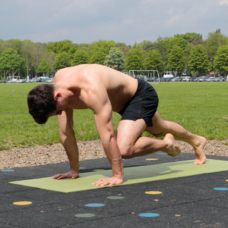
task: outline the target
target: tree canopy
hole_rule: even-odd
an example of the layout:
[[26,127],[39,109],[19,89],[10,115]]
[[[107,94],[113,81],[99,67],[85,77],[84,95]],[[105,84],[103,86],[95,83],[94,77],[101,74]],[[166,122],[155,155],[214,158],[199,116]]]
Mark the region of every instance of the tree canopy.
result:
[[10,49],[3,50],[0,57],[0,62],[1,70],[8,72],[12,72],[12,76],[14,76],[16,72],[17,71],[18,71],[22,68],[24,61],[25,63],[24,58],[21,57],[17,52],[17,51],[12,48],[8,48]]
[[39,65],[38,64],[37,73],[43,73],[41,74],[50,73],[52,72],[52,70],[51,66],[47,63],[45,59],[42,59]]
[[158,70],[158,72],[162,72],[163,68],[163,64],[161,55],[159,51],[157,50],[152,50],[154,51],[149,51],[148,55],[144,62],[144,68],[147,70]]
[[226,73],[228,70],[228,45],[223,45],[218,48],[217,55],[215,57],[215,62],[214,60],[215,68],[220,71],[224,71],[224,75],[226,75]]
[[96,52],[92,55],[90,59],[90,63],[103,64],[104,64],[105,58],[106,56],[104,52],[103,51],[99,51],[97,52]]
[[54,66],[54,68],[56,71],[63,68],[71,66],[69,55],[65,52],[62,53],[59,54],[59,56],[58,54],[53,64]]
[[[226,56],[225,47],[223,52],[219,51],[221,46],[228,46],[228,37],[222,34],[220,28],[214,32],[210,32],[204,41],[202,35],[197,33],[193,33],[177,34],[172,37],[158,37],[156,41],[146,40],[139,42],[135,42],[132,46],[121,42],[117,43],[111,40],[100,40],[90,43],[74,43],[69,40],[65,40],[54,42],[45,43],[37,42],[33,42],[30,40],[24,40],[14,39],[4,40],[0,39],[0,55],[6,51],[14,50],[22,62],[16,71],[6,67],[7,64],[0,64],[0,77],[3,75],[11,75],[17,72],[22,76],[30,75],[34,78],[40,70],[40,65],[45,60],[47,64],[56,70],[67,66],[71,66],[86,63],[96,63],[108,65],[113,68],[118,69],[117,65],[121,71],[126,71],[136,69],[146,69],[153,68],[162,73],[166,70],[178,70],[179,73],[185,71],[189,73],[205,72],[206,62],[205,52],[200,54],[199,45],[205,49],[210,63],[208,69],[212,69],[214,65],[216,70],[222,73],[225,72],[225,62],[222,63],[221,56]],[[116,48],[123,53],[126,62],[122,65],[123,57],[117,57],[119,52]],[[198,65],[193,59],[200,59]],[[122,59],[120,63],[114,63],[118,60]],[[14,53],[12,58],[16,58]],[[200,64],[205,66],[200,68]],[[112,53],[111,49],[116,51]]]
[[185,65],[185,59],[186,61],[182,48],[176,45],[174,45],[171,52],[168,57],[168,61],[167,68],[169,70],[176,70],[179,72],[177,73],[182,73],[184,69]]
[[85,51],[81,50],[79,50],[75,53],[73,63],[75,65],[84,64],[88,63],[88,55]]
[[114,47],[109,51],[109,55],[107,56],[106,57],[105,62],[104,60],[104,65],[105,65],[114,69],[122,71],[124,68],[125,59],[124,55],[118,48]]
[[143,69],[143,57],[141,52],[139,51],[141,50],[135,49],[131,49],[127,54],[125,65],[125,69],[128,70],[136,70]]
[[208,56],[205,48],[201,45],[197,45],[191,49],[191,52],[189,64],[190,68],[193,72],[201,74],[208,71],[209,65]]

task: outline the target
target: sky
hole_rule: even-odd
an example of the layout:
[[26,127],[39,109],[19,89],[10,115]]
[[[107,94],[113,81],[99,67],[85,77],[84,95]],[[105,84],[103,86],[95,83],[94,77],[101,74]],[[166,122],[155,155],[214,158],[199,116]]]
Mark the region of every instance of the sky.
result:
[[0,0],[0,39],[6,40],[11,39],[30,40],[34,42],[40,42],[44,43],[65,40],[70,40],[74,43],[91,43],[100,40],[111,40],[129,45],[147,40],[154,42],[160,37],[171,37],[177,34],[184,34],[188,32],[193,32],[201,34],[205,40],[209,32],[214,32],[218,29],[221,29],[221,33],[228,36],[228,0],[128,0],[8,0]]

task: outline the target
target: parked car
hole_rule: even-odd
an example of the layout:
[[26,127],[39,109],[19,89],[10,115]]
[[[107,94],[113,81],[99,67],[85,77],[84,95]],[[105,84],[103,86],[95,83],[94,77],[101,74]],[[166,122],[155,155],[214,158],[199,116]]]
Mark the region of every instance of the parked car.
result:
[[216,82],[225,82],[226,81],[225,77],[220,77],[222,76],[215,78],[216,80]]
[[199,77],[192,77],[192,81],[194,82],[198,82],[199,81]]
[[188,82],[192,81],[192,78],[190,76],[186,76],[182,78],[183,83],[184,82]]
[[15,82],[19,79],[12,79],[8,81],[6,82],[8,83],[17,83]]
[[205,81],[208,82],[216,82],[216,81],[215,77],[208,77],[210,78],[206,78]]
[[148,77],[148,81],[147,79],[148,82],[153,82],[154,80],[154,78],[152,77]]
[[45,81],[48,83],[52,83],[53,82],[53,78],[50,78]]
[[172,82],[180,82],[182,80],[181,77],[175,77],[170,80]]
[[144,80],[143,76],[141,75],[137,75],[136,78],[143,80]]
[[41,81],[40,78],[34,78],[29,81],[32,83],[40,82]]
[[146,76],[142,76],[144,77],[144,81],[148,81],[148,77]]
[[25,83],[26,81],[26,79],[20,79],[15,82],[17,83]]
[[205,82],[208,77],[206,76],[200,76],[198,81],[201,82]]
[[170,74],[167,74],[163,75],[162,81],[166,82],[170,82],[172,78],[173,80],[174,76],[175,75]]

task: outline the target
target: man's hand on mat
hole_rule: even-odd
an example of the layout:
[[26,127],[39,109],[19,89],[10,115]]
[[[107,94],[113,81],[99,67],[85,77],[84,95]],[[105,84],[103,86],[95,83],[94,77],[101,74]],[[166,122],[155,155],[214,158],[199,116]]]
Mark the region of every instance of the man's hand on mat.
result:
[[100,186],[104,186],[108,185],[109,186],[118,185],[123,183],[123,179],[120,179],[116,177],[111,177],[113,178],[102,178],[96,182],[91,184],[93,185]]
[[72,170],[68,172],[63,174],[58,174],[54,176],[50,177],[53,179],[59,179],[57,180],[61,179],[70,178],[74,179],[79,177],[79,175],[76,171]]

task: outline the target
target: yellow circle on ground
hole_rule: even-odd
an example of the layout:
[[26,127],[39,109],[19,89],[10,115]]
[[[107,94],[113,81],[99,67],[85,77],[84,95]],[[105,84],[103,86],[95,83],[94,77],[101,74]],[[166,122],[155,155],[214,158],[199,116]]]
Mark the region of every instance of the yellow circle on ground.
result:
[[148,160],[159,160],[156,158],[147,158],[149,159],[145,159]]
[[158,191],[149,191],[145,192],[145,194],[149,194],[154,195],[162,194],[162,192]]
[[228,182],[228,179],[225,181]]
[[106,169],[96,169],[92,171],[98,172],[96,171],[104,171]]
[[28,205],[32,204],[32,202],[26,201],[22,201],[18,202],[15,202],[12,204],[20,206],[26,205]]

